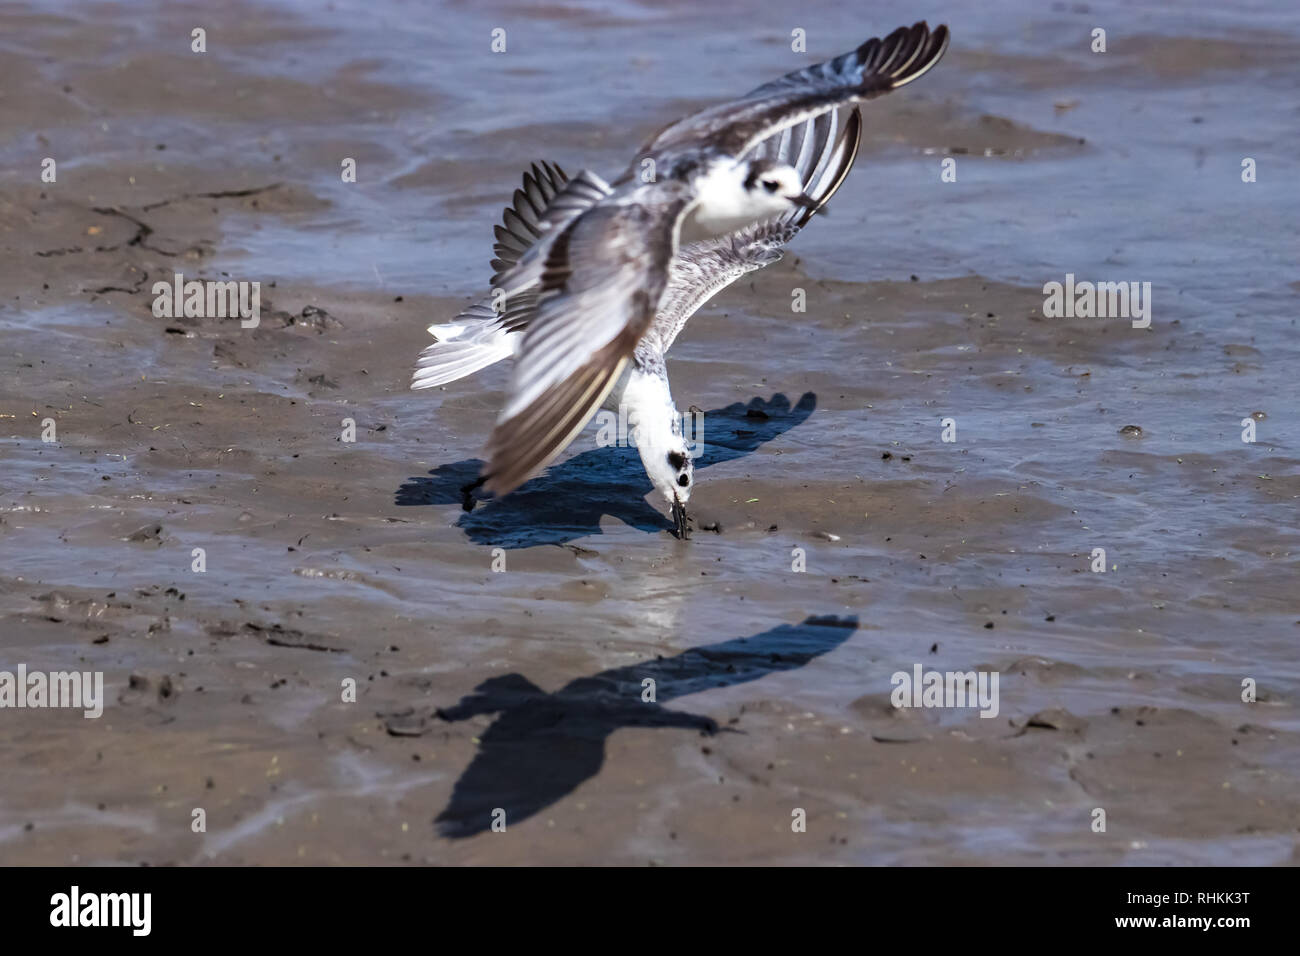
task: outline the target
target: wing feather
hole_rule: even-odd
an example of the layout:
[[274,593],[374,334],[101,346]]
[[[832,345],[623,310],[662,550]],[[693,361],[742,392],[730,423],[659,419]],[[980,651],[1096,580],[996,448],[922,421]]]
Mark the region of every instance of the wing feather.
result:
[[561,227],[571,222],[611,194],[613,190],[602,178],[588,170],[582,170],[565,184],[551,199],[545,211],[537,220],[532,238],[520,253],[511,258],[498,252],[498,258],[494,262],[493,289],[502,288],[509,297],[536,286],[541,277],[541,269],[547,258],[550,244],[562,231]]
[[[662,352],[669,348],[689,318],[713,296],[744,275],[781,259],[780,249],[805,224],[813,211],[799,208],[777,223],[756,226],[732,236],[685,246],[674,261],[653,329]],[[458,380],[515,354],[535,312],[538,294],[535,289],[510,295],[500,316],[493,310],[491,297],[479,300],[446,325],[432,325],[429,330],[439,340],[422,350],[411,388],[433,387]],[[861,114],[855,107],[840,131],[842,109],[807,120],[797,138],[788,130],[757,145],[753,153],[793,165],[800,174],[805,193],[825,205],[843,182],[856,158],[861,136]],[[517,264],[519,255],[511,253],[509,262],[502,261],[506,233],[515,250],[526,242],[530,247],[543,232],[540,225],[550,203],[569,180],[558,164],[542,162],[524,173],[522,190],[516,190],[512,211],[527,228],[509,232],[503,224],[496,227],[499,241],[494,267],[510,268]],[[595,196],[584,186],[584,197]]]
[[488,446],[487,490],[500,495],[512,490],[552,461],[585,426],[617,380],[627,362],[622,343],[615,341],[597,351],[571,376],[548,388],[525,413],[500,423],[494,430]]
[[716,105],[668,126],[646,143],[640,154],[671,154],[700,148],[705,144],[727,154],[740,156],[757,144],[808,119],[850,103],[860,102],[885,94],[919,78],[935,65],[947,49],[950,37],[946,26],[941,25],[932,32],[923,20],[910,27],[900,27],[884,39],[871,38],[856,49],[833,59],[792,73],[763,85],[737,100]]
[[[693,243],[680,249],[673,263],[669,283],[661,301],[653,332],[658,338],[661,351],[666,352],[692,315],[716,294],[746,274],[778,261],[782,256],[781,250],[809,220],[814,210],[800,209],[783,218],[753,226],[728,236]],[[863,123],[856,107],[851,112],[839,138],[826,143],[804,180],[805,192],[823,207],[843,183],[857,156]]]
[[569,180],[559,165],[544,161],[532,164],[531,169],[523,174],[521,187],[514,192],[511,205],[503,210],[503,222],[493,230],[497,241],[494,251],[496,257],[491,264],[493,274],[499,273],[514,266],[522,253],[532,246],[542,233],[541,220],[548,206]]

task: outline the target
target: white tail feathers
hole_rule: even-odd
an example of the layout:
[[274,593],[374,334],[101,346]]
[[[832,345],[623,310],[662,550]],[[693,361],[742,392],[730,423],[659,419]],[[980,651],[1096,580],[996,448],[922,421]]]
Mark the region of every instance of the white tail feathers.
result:
[[428,388],[449,383],[474,373],[505,358],[512,356],[521,336],[511,334],[500,327],[497,317],[485,303],[477,304],[457,317],[455,322],[430,326],[428,331],[438,340],[423,350],[418,360],[411,387],[415,389]]

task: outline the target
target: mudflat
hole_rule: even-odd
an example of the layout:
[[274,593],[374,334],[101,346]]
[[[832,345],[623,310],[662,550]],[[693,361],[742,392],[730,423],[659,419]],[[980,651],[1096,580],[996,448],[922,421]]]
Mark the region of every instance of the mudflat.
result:
[[[869,105],[863,153],[842,192],[775,265],[735,283],[695,317],[669,357],[677,402],[704,410],[692,541],[677,541],[632,449],[597,447],[592,427],[549,472],[510,496],[463,511],[459,488],[475,477],[509,370],[500,366],[430,393],[407,389],[426,331],[484,293],[493,222],[532,160],[614,173],[657,125],[800,65],[789,31],[805,26],[816,59],[929,12],[868,15],[828,3],[737,18],[695,5],[605,5],[603,13],[454,6],[426,17],[385,1],[320,10],[294,4],[7,5],[0,18],[0,670],[102,672],[104,711],[0,708],[0,861],[11,863],[1295,864],[1300,813],[1297,346],[1297,169],[1279,146],[1294,129],[1300,26],[1284,4],[1244,26],[1206,4],[1139,18],[1117,3],[1033,15],[999,2],[952,20],[953,48],[924,84]],[[1077,280],[1150,282],[1151,321],[1045,315],[1044,285]],[[259,282],[260,320],[155,314],[154,283],[184,280]],[[997,674],[998,706],[896,707],[895,690],[919,672]],[[1095,22],[1109,26],[1107,53],[1090,50]]]

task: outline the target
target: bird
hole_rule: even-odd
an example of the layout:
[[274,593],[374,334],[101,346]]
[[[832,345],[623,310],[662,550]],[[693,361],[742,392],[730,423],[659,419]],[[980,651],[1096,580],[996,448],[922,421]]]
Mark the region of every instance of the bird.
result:
[[422,352],[412,382],[413,389],[445,384],[512,356],[516,364],[479,479],[465,489],[467,509],[480,485],[492,495],[505,495],[551,463],[601,407],[623,407],[648,477],[670,506],[676,536],[689,537],[688,503],[694,480],[689,450],[668,384],[664,355],[693,313],[734,279],[779,259],[782,247],[823,207],[845,179],[856,157],[862,126],[859,104],[903,86],[928,72],[948,49],[949,30],[920,21],[821,64],[794,71],[733,101],[710,107],[669,125],[647,140],[623,175],[609,183],[587,169],[570,178],[554,163],[533,164],[497,229],[491,293],[449,322],[428,328],[437,341]]
[[[781,259],[781,249],[809,221],[815,209],[803,206],[778,218],[725,236],[682,245],[672,265],[671,277],[652,324],[601,406],[628,422],[627,443],[637,449],[648,477],[673,510],[674,531],[680,538],[690,535],[685,507],[694,484],[693,460],[698,449],[699,432],[687,435],[687,423],[673,402],[664,357],[692,315],[716,294],[742,276]],[[453,322],[428,327],[437,340],[422,352],[413,380],[416,389],[449,383],[513,355],[523,341],[523,330],[513,323],[519,307],[498,316],[488,296],[458,315]],[[776,157],[793,157],[803,190],[822,208],[846,177],[856,157],[861,135],[861,113],[854,108],[843,122],[835,112],[809,121],[786,138],[776,137],[766,146]],[[544,162],[530,167],[497,229],[495,268],[511,265],[540,235],[538,220],[569,179],[559,164]]]

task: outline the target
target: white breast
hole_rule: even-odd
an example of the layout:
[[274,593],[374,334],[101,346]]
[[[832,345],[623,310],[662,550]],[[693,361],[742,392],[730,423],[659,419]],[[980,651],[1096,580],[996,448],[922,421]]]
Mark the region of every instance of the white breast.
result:
[[744,188],[743,181],[746,167],[740,164],[722,162],[714,164],[706,174],[698,178],[694,183],[697,202],[684,221],[680,240],[681,244],[724,235],[752,224],[763,213],[755,208],[753,199]]

